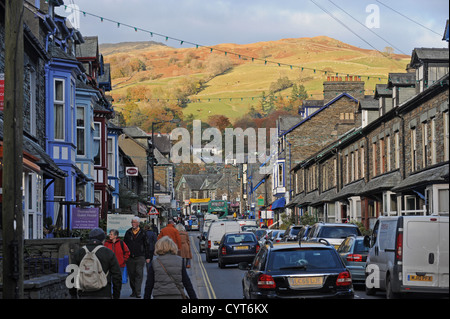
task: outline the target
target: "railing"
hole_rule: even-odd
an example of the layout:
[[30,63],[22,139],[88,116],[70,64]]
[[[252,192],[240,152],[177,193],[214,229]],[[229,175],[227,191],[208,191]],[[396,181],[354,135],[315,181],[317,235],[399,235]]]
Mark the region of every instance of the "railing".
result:
[[[60,273],[60,274],[65,273],[66,268],[69,263],[69,256],[65,256],[64,258],[56,258],[40,256],[28,256],[24,258],[24,278],[25,280],[51,274]],[[2,264],[2,256],[0,256],[0,264]]]

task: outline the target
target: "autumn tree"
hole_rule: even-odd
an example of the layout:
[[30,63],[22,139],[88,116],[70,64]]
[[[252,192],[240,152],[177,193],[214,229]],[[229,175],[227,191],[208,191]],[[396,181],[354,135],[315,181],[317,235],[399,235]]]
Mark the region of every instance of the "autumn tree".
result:
[[213,116],[209,116],[207,121],[210,126],[213,127],[217,128],[222,132],[226,129],[224,128],[228,128],[232,126],[230,121],[229,118],[223,115],[211,115]]

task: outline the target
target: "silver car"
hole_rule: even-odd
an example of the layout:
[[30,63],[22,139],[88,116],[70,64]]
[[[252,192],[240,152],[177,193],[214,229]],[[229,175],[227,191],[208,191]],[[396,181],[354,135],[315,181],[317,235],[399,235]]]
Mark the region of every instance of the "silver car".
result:
[[365,272],[367,257],[369,252],[369,248],[364,245],[364,236],[348,236],[342,243],[337,250],[337,251],[346,267],[350,272],[354,283],[359,283],[363,284],[365,281]]

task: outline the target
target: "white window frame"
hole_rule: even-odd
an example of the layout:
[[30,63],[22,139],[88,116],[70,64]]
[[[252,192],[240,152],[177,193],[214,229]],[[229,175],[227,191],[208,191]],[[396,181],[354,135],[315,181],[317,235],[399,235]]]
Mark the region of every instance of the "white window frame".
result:
[[437,163],[436,142],[437,144],[436,131],[436,118],[432,118],[431,121],[431,147],[430,145],[431,153],[431,164],[433,165]]
[[448,161],[449,159],[449,112],[447,111],[443,113],[444,139],[444,161]]
[[425,123],[422,123],[422,168],[424,168],[428,166],[428,157],[427,159],[428,152],[428,127],[427,122],[423,122]]
[[[65,139],[65,116],[66,118],[65,109],[65,95],[66,91],[65,84],[66,80],[61,78],[54,78],[53,87],[54,94],[53,95],[53,108],[54,118],[53,129],[54,139],[58,141],[64,141]],[[56,93],[56,82],[62,82],[62,100],[57,100]],[[62,134],[62,138],[61,139],[57,131],[57,124],[59,120],[61,121]],[[59,119],[57,117],[57,107],[61,107],[62,111],[62,117],[63,118]]]
[[116,176],[116,172],[115,161],[114,162],[115,156],[115,138],[113,137],[108,137],[107,142],[107,154],[108,172],[108,176]]
[[[94,133],[93,137],[94,143],[94,153],[95,151],[95,143],[98,142],[99,148],[98,152],[100,160],[100,162],[99,163],[95,163],[95,153],[93,154],[94,158],[94,165],[97,166],[101,166],[102,164],[102,142],[101,144],[102,138],[102,123],[100,122],[94,122]],[[98,136],[96,136],[96,133],[98,130]]]
[[[85,157],[86,155],[86,125],[87,121],[86,116],[86,110],[85,106],[81,105],[78,105],[76,109],[76,139],[77,151],[77,156]],[[78,151],[80,150],[80,146],[78,144],[78,133],[79,131],[83,131],[83,135],[84,145],[82,152],[82,154],[79,154]],[[80,108],[83,112],[83,125],[79,125],[78,122],[78,111]]]
[[399,131],[396,131],[394,135],[394,139],[395,147],[394,145],[395,151],[395,161],[394,165],[395,169],[399,169],[400,167],[400,135]]
[[410,142],[411,148],[410,146],[411,152],[411,172],[413,172],[417,170],[417,146],[416,139],[417,141],[416,133],[416,129],[415,127],[411,129],[410,136]]
[[391,171],[391,162],[392,158],[391,137],[389,134],[386,138],[386,151],[387,155],[386,162],[386,171],[389,172]]

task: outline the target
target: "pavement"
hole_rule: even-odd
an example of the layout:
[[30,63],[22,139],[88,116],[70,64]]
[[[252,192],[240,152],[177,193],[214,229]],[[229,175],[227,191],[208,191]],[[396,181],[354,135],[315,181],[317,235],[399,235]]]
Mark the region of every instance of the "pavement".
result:
[[[199,252],[198,247],[197,235],[200,234],[197,232],[193,232],[188,234],[190,235],[191,249],[193,257],[191,261],[191,267],[186,270],[192,283],[198,299],[210,299],[215,298],[214,293],[211,294],[211,290],[207,288],[209,280],[206,275],[206,271],[203,266],[202,261],[202,256]],[[126,283],[122,283],[121,295],[121,299],[138,299],[130,296],[132,292],[129,282],[129,277]],[[141,293],[143,298],[145,290],[145,285],[147,278],[147,267],[144,267],[144,273]]]

